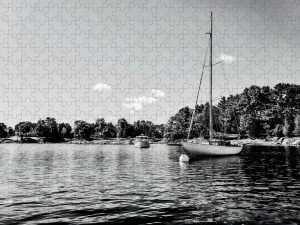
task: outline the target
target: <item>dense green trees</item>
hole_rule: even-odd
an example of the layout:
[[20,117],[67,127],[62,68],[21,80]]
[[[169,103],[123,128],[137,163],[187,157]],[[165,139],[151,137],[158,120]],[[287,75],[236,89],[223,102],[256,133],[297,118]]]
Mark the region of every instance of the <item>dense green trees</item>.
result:
[[156,128],[154,124],[150,121],[140,120],[133,122],[134,132],[135,130],[135,136],[142,135],[142,134],[148,136],[154,136],[154,133]]
[[[180,109],[178,113],[177,113],[169,119],[165,129],[165,137],[168,139],[173,139],[171,140],[186,138],[192,114],[192,110],[188,107],[183,107],[185,108]],[[198,126],[193,126],[196,127]]]
[[4,138],[8,136],[8,134],[9,136],[7,127],[4,123],[0,123],[0,138]]
[[111,123],[107,123],[102,132],[103,138],[115,138],[117,135],[117,130],[115,126]]
[[8,127],[7,130],[8,136],[14,136],[15,135],[15,131],[12,127]]
[[102,119],[96,119],[96,121],[94,125],[94,133],[96,133],[100,136],[103,136],[104,129],[107,125],[104,118],[100,118]]
[[117,130],[115,126],[114,127],[112,123],[106,123],[105,119],[103,118],[99,119],[96,119],[96,121],[94,125],[94,130],[93,134],[96,136],[104,138],[115,138],[117,135]]
[[15,133],[13,128],[11,127],[7,127],[4,123],[0,123],[0,138],[5,138],[7,137],[15,135],[13,134]]
[[81,139],[90,140],[90,137],[93,132],[94,127],[93,125],[86,122],[87,121],[80,120],[76,120],[74,123],[74,137],[78,139]]
[[[273,89],[267,86],[261,87],[254,85],[248,88],[245,88],[243,92],[234,96],[222,97],[216,107],[214,107],[214,130],[219,132],[230,133],[239,133],[244,136],[255,138],[261,138],[275,136],[281,137],[284,136],[289,137],[293,135],[300,135],[300,85],[287,84],[281,83],[276,85]],[[166,128],[165,137],[173,139],[182,138],[186,138],[187,131],[189,122],[191,118],[191,109],[184,107],[168,121]],[[207,137],[208,117],[208,104],[203,105],[197,105],[196,112],[193,128],[191,133],[191,137]]]
[[151,132],[150,137],[159,138],[163,138],[164,136],[165,126],[164,124],[160,124],[158,125],[154,125],[154,127],[152,133]]
[[123,138],[127,136],[126,133],[126,132],[128,128],[128,121],[127,123],[126,119],[122,118],[118,120],[117,125],[117,137],[120,138],[120,137]]
[[72,133],[72,128],[70,124],[68,123],[60,123],[58,126],[58,130],[62,137],[65,138],[72,138],[74,135],[73,131]]
[[38,121],[35,128],[36,134],[37,136],[46,138],[45,139],[45,141],[54,142],[60,141],[63,140],[63,136],[62,133],[60,133],[58,129],[58,125],[55,118],[46,117],[45,120],[38,120]]
[[17,135],[21,137],[26,137],[35,136],[44,138],[45,141],[54,142],[62,141],[68,129],[72,129],[71,128],[70,126],[67,130],[67,127],[65,131],[62,126],[60,130],[55,118],[46,117],[45,120],[39,119],[36,124],[28,121],[20,122],[15,126],[15,130],[16,134]]
[[67,123],[62,123],[58,124],[54,118],[46,117],[48,118],[38,120],[37,123],[27,122],[29,121],[20,122],[16,125],[14,130],[10,127],[8,127],[4,124],[0,122],[0,138],[3,138],[14,135],[14,132],[22,138],[25,137],[38,137],[42,138],[47,142],[59,142],[64,140],[64,138],[72,138],[89,140],[97,138],[125,138],[134,137],[141,134],[144,134],[154,138],[163,138],[164,134],[164,124],[156,125],[149,121],[137,121],[132,124],[128,123],[126,119],[122,118],[118,120],[116,126],[109,122],[107,123],[104,118],[96,119],[95,123],[89,123],[85,121],[81,120],[75,120],[73,130],[71,125]]
[[15,133],[16,131],[19,136],[27,136],[34,135],[35,133],[36,124],[28,121],[23,121],[25,122],[20,122],[16,125],[15,126]]

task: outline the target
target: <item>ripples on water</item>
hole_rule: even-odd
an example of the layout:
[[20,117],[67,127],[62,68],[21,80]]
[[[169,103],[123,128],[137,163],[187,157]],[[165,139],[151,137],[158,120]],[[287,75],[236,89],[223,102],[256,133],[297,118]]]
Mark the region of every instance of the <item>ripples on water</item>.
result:
[[300,224],[300,158],[295,151],[285,151],[278,154],[254,154],[250,156],[239,156],[220,158],[207,158],[180,165],[178,159],[181,151],[178,147],[162,145],[152,145],[150,149],[137,149],[132,146],[108,146],[59,144],[43,145],[23,144],[25,145],[0,144],[0,224],[7,224],[122,224],[245,224]]

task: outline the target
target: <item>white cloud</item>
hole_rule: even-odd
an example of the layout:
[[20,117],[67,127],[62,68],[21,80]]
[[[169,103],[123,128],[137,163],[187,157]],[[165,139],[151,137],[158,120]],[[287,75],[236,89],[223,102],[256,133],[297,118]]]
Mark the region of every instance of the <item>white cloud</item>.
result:
[[111,90],[111,86],[107,84],[101,83],[99,83],[93,87],[93,90],[98,91],[106,91]]
[[143,106],[144,105],[148,104],[152,104],[152,103],[157,101],[157,99],[153,97],[141,96],[138,97],[128,98],[125,99],[125,103],[122,103],[122,105],[126,108],[130,109],[130,114],[134,114],[136,112],[134,111],[138,111],[142,110]]
[[163,91],[156,89],[152,89],[151,91],[152,95],[156,96],[157,97],[165,97],[165,93]]
[[125,101],[134,102],[132,103],[137,103],[150,104],[157,101],[157,99],[153,97],[141,96],[140,97],[128,98],[125,99]]
[[130,111],[140,111],[142,108],[143,107],[141,103],[137,102],[132,102],[130,103],[122,103],[122,105],[126,108],[133,109]]
[[220,61],[221,61],[225,63],[226,64],[230,64],[234,61],[236,61],[236,58],[232,56],[222,53],[223,54],[219,54],[221,55],[215,60]]

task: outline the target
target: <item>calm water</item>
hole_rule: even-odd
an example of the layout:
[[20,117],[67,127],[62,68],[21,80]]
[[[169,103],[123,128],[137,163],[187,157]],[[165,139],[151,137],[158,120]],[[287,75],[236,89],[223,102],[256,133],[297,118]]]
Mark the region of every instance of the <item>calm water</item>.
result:
[[91,224],[95,223],[116,224],[258,224],[300,224],[300,157],[294,151],[289,151],[278,154],[256,154],[249,157],[245,156],[198,160],[182,166],[178,162],[180,151],[179,147],[160,145],[154,145],[149,149],[137,149],[132,146],[106,146],[84,145],[54,144],[50,145],[26,144],[22,145],[6,144],[0,144],[0,224]]

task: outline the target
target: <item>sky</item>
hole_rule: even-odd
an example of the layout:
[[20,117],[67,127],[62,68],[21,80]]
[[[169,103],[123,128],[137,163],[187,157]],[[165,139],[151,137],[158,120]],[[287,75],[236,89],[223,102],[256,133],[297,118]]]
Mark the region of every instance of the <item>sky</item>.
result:
[[[213,98],[216,105],[220,97],[240,93],[249,85],[272,86],[280,82],[300,84],[300,0],[230,0],[226,1],[214,0],[169,0],[151,1],[139,0],[133,1],[125,0],[91,1],[47,0],[39,1],[35,0],[9,1],[0,0],[0,121],[12,127],[19,121],[35,121],[48,116],[56,118],[58,122],[68,122],[72,125],[75,120],[85,120],[92,123],[97,118],[104,118],[110,122],[116,123],[119,118],[124,118],[131,122],[142,119],[160,123],[164,123],[181,108],[186,106],[194,107],[203,61],[208,44],[209,12],[213,11],[213,62],[221,62],[213,67]],[[208,99],[208,79],[209,71],[206,67],[198,103],[205,103]]]

